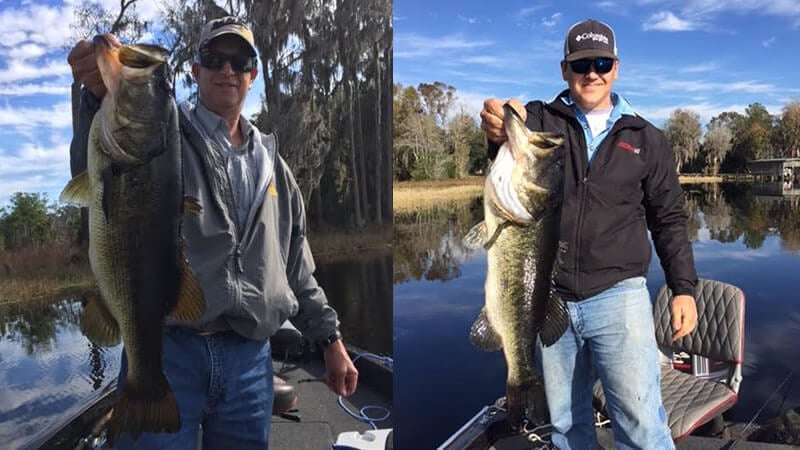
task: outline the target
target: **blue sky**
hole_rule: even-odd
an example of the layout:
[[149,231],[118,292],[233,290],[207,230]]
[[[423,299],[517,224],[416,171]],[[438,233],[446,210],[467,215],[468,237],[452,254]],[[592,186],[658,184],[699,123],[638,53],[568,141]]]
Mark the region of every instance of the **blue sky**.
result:
[[724,111],[743,112],[748,105],[759,101],[773,114],[779,114],[788,101],[800,98],[800,84],[797,80],[800,64],[796,49],[800,40],[800,0],[723,0],[545,1],[440,1],[394,0],[394,81],[405,86],[426,82],[441,81],[456,87],[461,106],[477,116],[484,99],[489,97],[549,100],[567,86],[561,77],[559,63],[563,56],[563,39],[569,27],[578,21],[593,18],[609,23],[615,30],[620,60],[619,78],[613,89],[627,98],[638,112],[658,126],[662,126],[673,110],[685,107],[699,114],[703,125],[712,117]]
[[[0,207],[6,205],[13,192],[44,192],[50,202],[56,201],[61,190],[70,179],[69,156],[69,145],[72,135],[70,98],[71,72],[66,60],[67,53],[77,39],[71,26],[75,5],[83,3],[79,0],[58,1],[0,0],[0,28],[3,32],[0,41]],[[154,20],[155,30],[159,28],[162,1],[138,0],[136,10],[142,18]],[[263,83],[259,77],[245,104],[244,115],[248,117],[259,109]],[[118,11],[120,0],[99,0],[110,10]],[[188,91],[180,88],[176,95],[179,101],[188,97]],[[142,41],[146,42],[153,37],[145,37]]]

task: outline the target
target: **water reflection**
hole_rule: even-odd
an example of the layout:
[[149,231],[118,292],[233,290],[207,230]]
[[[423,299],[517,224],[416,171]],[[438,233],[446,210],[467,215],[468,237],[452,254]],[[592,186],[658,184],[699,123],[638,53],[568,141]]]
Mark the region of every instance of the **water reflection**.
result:
[[[434,448],[481,408],[502,395],[504,390],[505,366],[501,353],[485,353],[470,347],[467,336],[470,326],[482,305],[486,254],[481,250],[472,253],[462,247],[460,239],[472,225],[481,219],[480,198],[456,207],[395,216],[394,267],[395,351],[398,398],[394,406],[396,420],[405,425],[396,432],[397,448]],[[726,415],[730,420],[748,422],[763,405],[757,423],[766,423],[782,409],[800,406],[800,383],[785,384],[777,393],[776,389],[792,370],[800,378],[800,364],[796,343],[800,338],[800,319],[794,274],[800,273],[800,190],[797,186],[742,184],[685,185],[689,229],[699,276],[735,284],[745,292],[747,304],[746,315],[744,378],[738,402]],[[655,252],[648,276],[648,287],[652,296],[665,281]]]
[[349,261],[320,264],[315,276],[325,292],[333,308],[337,311],[341,325],[341,331],[346,342],[371,352],[387,355],[392,355],[392,295],[390,281],[392,262],[392,257],[389,253],[365,260]]
[[454,203],[444,206],[406,214],[395,214],[393,232],[394,268],[394,283],[400,283],[413,280],[437,280],[446,281],[461,276],[460,267],[466,257],[470,256],[474,251],[465,247],[462,243],[461,239],[473,225],[483,218],[482,200],[477,198],[467,202]]
[[[0,305],[0,449],[37,448],[51,435],[115,385],[119,362],[121,347],[103,348],[92,344],[80,331],[81,300],[67,299],[55,302],[16,303]],[[391,253],[350,262],[320,263],[315,275],[327,294],[329,301],[339,314],[342,332],[346,341],[370,352],[392,355],[392,340]]]
[[119,360],[119,347],[108,349],[97,347],[86,340],[79,330],[81,305],[80,301],[70,299],[51,303],[41,303],[0,305],[0,406],[0,440],[5,448],[36,448],[56,429],[83,410],[87,403],[100,397],[114,382]]

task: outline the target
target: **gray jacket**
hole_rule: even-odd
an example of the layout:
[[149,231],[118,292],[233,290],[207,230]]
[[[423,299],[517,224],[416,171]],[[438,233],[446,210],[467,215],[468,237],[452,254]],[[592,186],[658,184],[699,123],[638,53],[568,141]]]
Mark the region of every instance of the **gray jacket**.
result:
[[[301,193],[289,168],[277,152],[277,140],[273,134],[254,133],[255,149],[264,160],[255,197],[260,207],[252,208],[243,232],[239,236],[234,215],[232,196],[225,167],[218,158],[219,153],[210,148],[212,144],[187,117],[192,105],[182,104],[179,108],[185,195],[197,199],[202,209],[199,215],[185,214],[183,221],[184,251],[192,271],[202,286],[206,307],[204,315],[195,322],[179,323],[168,317],[166,325],[181,325],[205,331],[233,330],[246,338],[261,340],[269,338],[287,318],[312,341],[324,341],[339,331],[336,312],[329,306],[325,295],[313,276],[315,266],[306,237],[305,211]],[[84,90],[81,105],[80,121],[71,146],[71,157],[85,161],[89,126],[100,104],[91,94]]]

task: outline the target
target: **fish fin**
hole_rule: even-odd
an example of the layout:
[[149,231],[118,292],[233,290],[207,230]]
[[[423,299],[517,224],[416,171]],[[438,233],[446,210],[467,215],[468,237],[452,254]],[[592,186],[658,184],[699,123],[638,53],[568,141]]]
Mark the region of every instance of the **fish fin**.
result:
[[205,305],[203,292],[198,280],[190,269],[187,261],[183,258],[183,271],[180,283],[180,287],[176,303],[170,315],[177,320],[184,321],[191,321],[199,319],[205,311]]
[[108,221],[111,208],[111,201],[113,181],[114,171],[112,165],[108,165],[102,172],[102,186],[103,184],[102,193],[102,209],[106,221]]
[[184,213],[187,213],[195,215],[199,215],[202,211],[202,207],[198,199],[193,197],[188,196],[184,196],[182,209]]
[[479,349],[486,351],[497,351],[502,349],[502,339],[490,322],[487,316],[485,307],[481,309],[477,318],[471,327],[469,339],[472,345]]
[[481,221],[470,229],[464,237],[462,241],[466,248],[475,250],[484,246],[484,245],[488,240],[488,228],[485,221]]
[[70,203],[85,207],[89,206],[91,196],[91,192],[89,178],[87,171],[84,171],[71,179],[62,191],[58,200],[65,203]]
[[89,299],[83,309],[81,316],[80,327],[81,331],[90,341],[99,346],[106,347],[117,346],[120,342],[120,332],[118,323],[100,297],[96,296]]
[[132,389],[126,384],[122,389],[107,427],[107,437],[109,444],[113,447],[115,441],[121,432],[130,432],[135,439],[143,432],[162,432],[175,433],[180,429],[181,423],[177,403],[166,379],[162,373],[163,385],[160,394],[153,395],[150,390],[147,394],[140,394]]
[[563,299],[555,292],[551,292],[546,307],[546,311],[542,326],[539,332],[539,336],[544,346],[548,347],[555,343],[563,335],[570,323],[569,315]]

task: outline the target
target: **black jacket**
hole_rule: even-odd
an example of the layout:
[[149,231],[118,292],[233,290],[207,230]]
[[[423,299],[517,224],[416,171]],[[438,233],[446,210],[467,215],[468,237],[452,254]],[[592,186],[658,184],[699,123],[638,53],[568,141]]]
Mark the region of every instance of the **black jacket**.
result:
[[[688,239],[682,187],[679,183],[673,154],[662,132],[639,116],[622,115],[599,146],[589,167],[584,133],[571,108],[560,99],[568,91],[563,91],[552,103],[533,102],[527,103],[527,127],[537,131],[557,131],[565,134],[564,193],[560,231],[560,239],[566,243],[566,252],[557,270],[556,289],[566,300],[581,300],[597,294],[624,279],[647,274],[652,252],[647,233],[649,228],[669,286],[674,295],[683,294],[693,295],[697,279],[691,245]],[[490,142],[489,155],[493,160],[499,147]]]

